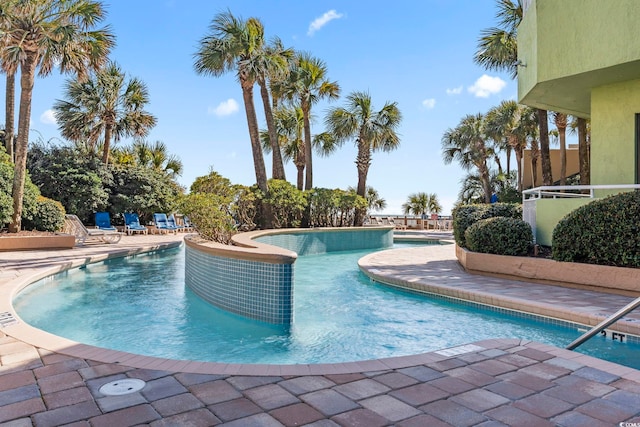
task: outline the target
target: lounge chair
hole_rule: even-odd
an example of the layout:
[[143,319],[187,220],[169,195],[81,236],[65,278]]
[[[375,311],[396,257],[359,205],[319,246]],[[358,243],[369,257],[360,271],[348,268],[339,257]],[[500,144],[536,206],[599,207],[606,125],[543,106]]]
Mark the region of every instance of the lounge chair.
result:
[[153,213],[155,228],[159,233],[166,233],[173,232],[175,235],[179,229],[177,227],[169,225],[167,215],[163,213]]
[[388,219],[390,225],[393,225],[395,229],[402,230],[406,230],[407,228],[405,224],[400,222],[396,223],[394,219],[390,217]]
[[65,221],[64,232],[76,236],[76,245],[83,245],[89,242],[97,242],[113,244],[120,241],[122,234],[121,232],[109,230],[95,229],[88,229],[76,215],[66,214]]
[[183,215],[183,222],[185,227],[185,231],[193,231],[194,229],[194,227],[189,218],[185,215],[184,217]]
[[170,227],[174,227],[176,228],[178,232],[184,231],[185,230],[185,226],[183,225],[177,224],[174,214],[168,215],[167,222]]
[[108,212],[96,212],[94,216],[96,228],[98,228],[102,230],[117,231],[117,229],[111,225],[110,218],[110,216]]
[[124,213],[125,225],[125,232],[129,235],[136,233],[141,233],[146,235],[148,232],[148,228],[140,224],[139,218],[136,213]]

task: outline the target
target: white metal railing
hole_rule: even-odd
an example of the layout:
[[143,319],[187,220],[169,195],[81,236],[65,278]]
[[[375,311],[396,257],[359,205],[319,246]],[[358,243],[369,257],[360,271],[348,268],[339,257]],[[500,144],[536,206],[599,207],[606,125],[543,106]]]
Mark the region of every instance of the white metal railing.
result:
[[542,186],[522,191],[523,203],[523,220],[531,226],[534,238],[534,244],[536,241],[537,224],[536,219],[536,201],[540,199],[547,198],[559,199],[562,198],[595,198],[595,190],[629,190],[640,189],[640,184],[614,184],[612,185],[582,185],[560,186]]
[[[611,185],[581,185],[559,186],[543,186],[525,190],[523,190],[523,202],[529,199],[552,198],[595,198],[594,192],[597,190],[625,190],[640,189],[640,184],[613,184]],[[583,191],[589,191],[587,193]]]

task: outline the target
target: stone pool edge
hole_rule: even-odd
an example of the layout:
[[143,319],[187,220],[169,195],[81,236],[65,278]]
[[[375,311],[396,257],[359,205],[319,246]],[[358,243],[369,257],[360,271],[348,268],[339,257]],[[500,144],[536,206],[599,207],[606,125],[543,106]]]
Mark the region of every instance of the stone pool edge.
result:
[[[150,252],[181,246],[182,236],[179,241],[168,242],[151,245],[143,244],[131,249],[123,249],[112,246],[104,248],[105,252],[95,255],[88,254],[79,251],[71,256],[65,256],[65,262],[51,263],[34,267],[0,269],[0,313],[8,312],[16,317],[16,322],[4,326],[0,325],[0,330],[7,335],[32,346],[61,354],[102,363],[109,363],[134,368],[201,374],[246,375],[260,376],[349,374],[402,368],[432,363],[452,358],[460,350],[472,345],[487,350],[517,346],[542,350],[553,356],[573,360],[587,366],[602,369],[627,379],[640,381],[640,371],[618,364],[549,345],[528,340],[508,338],[500,338],[484,340],[420,354],[362,361],[339,363],[286,365],[264,364],[229,364],[223,363],[168,359],[140,355],[82,344],[34,328],[25,323],[15,314],[11,302],[16,292],[34,282],[50,275],[87,264],[108,259]],[[57,255],[42,251],[44,261]]]

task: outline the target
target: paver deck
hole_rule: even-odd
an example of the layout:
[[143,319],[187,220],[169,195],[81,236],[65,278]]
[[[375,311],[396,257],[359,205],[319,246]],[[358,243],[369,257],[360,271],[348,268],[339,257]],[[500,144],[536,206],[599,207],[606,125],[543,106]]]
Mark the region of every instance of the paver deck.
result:
[[[9,302],[15,290],[55,271],[116,255],[162,248],[180,241],[181,235],[125,236],[117,245],[94,245],[63,251],[0,252],[0,426],[134,426],[300,426],[492,426],[612,426],[623,422],[640,423],[640,371],[536,342],[497,338],[419,355],[351,363],[310,365],[235,365],[158,359],[104,350],[67,341],[28,327],[16,316]],[[629,298],[589,292],[468,275],[456,262],[452,246],[432,246],[378,253],[363,260],[363,267],[396,283],[415,284],[447,294],[452,293],[486,303],[510,301],[516,305],[536,299],[542,309],[596,316],[614,312]],[[129,378],[141,379],[147,383],[141,391],[123,396],[104,396],[98,389],[108,382]],[[635,315],[629,316],[628,323],[634,324]]]

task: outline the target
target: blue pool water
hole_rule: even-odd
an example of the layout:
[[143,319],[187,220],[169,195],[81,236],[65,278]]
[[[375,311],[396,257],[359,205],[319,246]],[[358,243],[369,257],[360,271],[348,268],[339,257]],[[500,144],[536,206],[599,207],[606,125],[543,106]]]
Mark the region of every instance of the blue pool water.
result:
[[[371,251],[338,252],[300,257],[295,266],[295,303],[294,324],[289,328],[270,326],[227,313],[204,302],[184,286],[184,248],[108,261],[69,271],[41,281],[29,287],[16,298],[14,305],[20,317],[33,326],[76,341],[107,348],[160,357],[233,363],[273,363],[280,364],[341,362],[422,353],[488,338],[524,338],[563,347],[581,334],[576,329],[510,315],[474,306],[397,290],[372,282],[357,269],[357,260]],[[621,343],[597,337],[579,348],[581,352],[640,369],[639,344]]]

